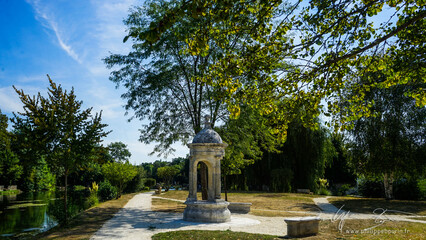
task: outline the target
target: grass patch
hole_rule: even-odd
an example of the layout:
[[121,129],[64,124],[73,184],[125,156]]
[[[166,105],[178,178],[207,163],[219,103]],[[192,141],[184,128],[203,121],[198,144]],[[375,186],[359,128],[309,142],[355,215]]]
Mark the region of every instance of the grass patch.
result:
[[373,239],[385,239],[389,240],[410,239],[424,239],[426,232],[425,224],[408,222],[390,221],[386,221],[381,224],[372,219],[370,220],[345,220],[341,233],[339,230],[339,225],[340,221],[332,222],[329,220],[322,221],[320,224],[320,235],[305,239],[320,239],[325,236],[335,239],[364,239],[368,240]]
[[[402,212],[410,213],[412,214],[426,216],[426,201],[419,201],[397,200],[391,200],[379,199],[367,198],[345,197],[335,197],[331,198],[327,198],[329,202],[339,208],[344,205],[343,210],[350,210],[351,212],[372,214],[375,209],[380,208],[387,209],[386,214],[393,214],[406,215],[403,213],[399,213]],[[399,212],[393,212],[389,210],[397,211],[401,211]]]
[[172,200],[160,199],[156,198],[152,198],[152,209],[153,211],[166,212],[183,213],[184,209],[185,209],[186,205],[181,202],[174,201]]
[[[251,213],[255,215],[271,217],[280,216],[284,216],[288,217],[295,216],[302,216],[311,215],[313,214],[295,213],[291,211],[304,211],[319,212],[318,207],[314,203],[312,199],[318,196],[306,194],[286,193],[270,193],[249,192],[245,193],[228,193],[228,200],[231,202],[245,202],[252,203],[251,209]],[[161,197],[180,200],[186,200],[189,191],[168,191],[160,195]],[[201,199],[201,193],[197,194],[198,199]],[[224,194],[222,194],[222,198],[224,199]]]
[[269,210],[265,210],[251,209],[250,214],[258,216],[269,217],[300,217],[313,216],[313,214],[312,213],[294,212],[285,211]]
[[53,228],[47,232],[38,235],[33,239],[65,239],[63,240],[72,239],[89,239],[97,230],[101,228],[104,223],[111,218],[132,198],[139,193],[133,193],[129,194],[122,195],[120,199],[111,200],[106,202],[101,203],[95,207],[89,209],[85,211],[73,219],[71,221],[69,225],[65,227],[57,227]]
[[241,239],[254,240],[260,239],[265,240],[274,239],[278,239],[278,237],[269,235],[257,234],[253,234],[241,232],[223,231],[210,231],[190,230],[185,231],[177,231],[161,233],[156,234],[152,236],[152,240],[158,240],[177,239],[200,240],[218,240],[216,239],[239,240]]

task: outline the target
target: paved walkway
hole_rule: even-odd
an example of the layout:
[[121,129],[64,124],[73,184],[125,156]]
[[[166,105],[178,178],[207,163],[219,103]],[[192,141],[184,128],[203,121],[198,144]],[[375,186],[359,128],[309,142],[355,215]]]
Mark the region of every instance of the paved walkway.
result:
[[[138,194],[134,197],[111,219],[102,226],[91,239],[151,239],[151,236],[157,233],[170,231],[183,230],[228,230],[252,233],[267,234],[281,236],[286,236],[286,227],[283,217],[262,217],[249,214],[232,214],[230,222],[224,223],[199,223],[183,221],[183,213],[175,213],[155,212],[151,210],[151,206],[152,192]],[[363,219],[383,219],[393,221],[405,221],[426,223],[426,221],[411,219],[406,218],[411,216],[400,216],[388,215],[380,216],[372,214],[362,214],[343,211],[337,208],[328,202],[327,198],[313,198],[314,202],[322,209],[322,212],[312,213],[319,216],[322,220],[331,219]]]
[[133,198],[111,219],[105,223],[102,227],[91,239],[150,239],[152,235],[162,232],[181,230],[227,230],[266,234],[282,236],[286,236],[286,227],[282,217],[262,217],[245,214],[232,214],[230,222],[224,223],[199,223],[183,221],[183,213],[168,213],[151,211],[151,204],[152,192],[148,193],[142,193],[137,195]]

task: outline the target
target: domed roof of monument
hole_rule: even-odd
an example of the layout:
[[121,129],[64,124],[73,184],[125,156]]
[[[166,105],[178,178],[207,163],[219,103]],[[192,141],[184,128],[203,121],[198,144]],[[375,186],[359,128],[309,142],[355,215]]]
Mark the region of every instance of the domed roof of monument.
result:
[[193,143],[223,143],[221,138],[220,135],[211,128],[211,124],[209,121],[210,116],[206,116],[205,118],[204,129],[201,130],[194,138],[192,142]]

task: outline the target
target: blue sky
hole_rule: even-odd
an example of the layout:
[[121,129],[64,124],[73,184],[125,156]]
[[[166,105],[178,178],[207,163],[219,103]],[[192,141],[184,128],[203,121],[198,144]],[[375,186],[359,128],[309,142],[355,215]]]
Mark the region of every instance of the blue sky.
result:
[[[66,89],[74,88],[78,99],[83,101],[84,108],[93,107],[95,112],[103,111],[103,122],[109,125],[108,130],[114,131],[104,140],[103,145],[120,140],[127,145],[132,154],[131,162],[137,164],[154,161],[161,158],[154,156],[148,156],[155,144],[146,145],[138,141],[141,122],[137,120],[128,123],[123,106],[125,102],[119,96],[126,90],[122,88],[115,89],[115,85],[107,79],[110,73],[101,60],[110,53],[127,53],[130,48],[130,44],[123,44],[122,40],[125,35],[125,27],[122,22],[131,6],[139,5],[143,1],[132,0],[0,0],[0,109],[11,118],[13,112],[18,112],[22,110],[22,105],[12,86],[23,89],[25,93],[33,95],[39,92],[43,94],[47,92],[48,83],[47,74],[57,83],[62,85]],[[189,152],[187,147],[175,143],[176,152],[174,156],[169,156],[167,160],[176,157],[184,156]]]

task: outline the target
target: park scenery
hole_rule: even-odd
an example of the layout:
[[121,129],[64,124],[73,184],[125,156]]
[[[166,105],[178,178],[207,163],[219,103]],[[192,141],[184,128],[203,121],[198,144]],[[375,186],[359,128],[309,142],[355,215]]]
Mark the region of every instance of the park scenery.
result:
[[0,3],[0,239],[266,239],[426,239],[426,2],[421,0],[237,0],[127,0],[89,1],[7,0]]

